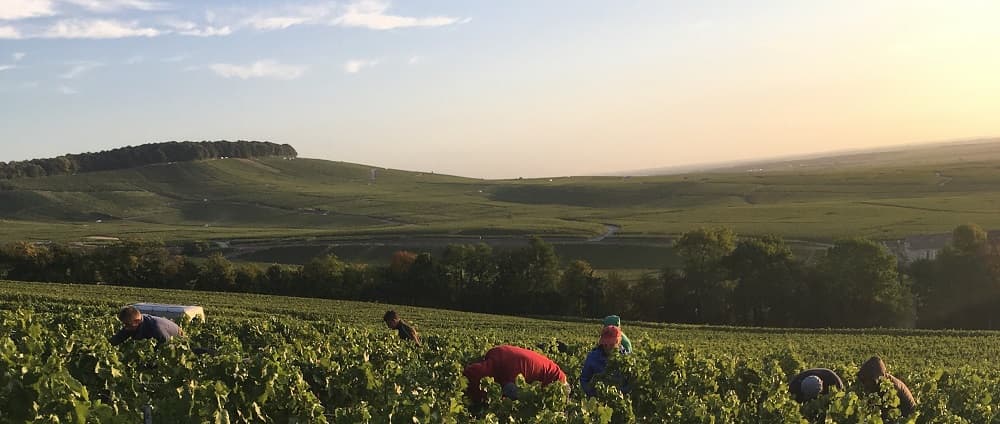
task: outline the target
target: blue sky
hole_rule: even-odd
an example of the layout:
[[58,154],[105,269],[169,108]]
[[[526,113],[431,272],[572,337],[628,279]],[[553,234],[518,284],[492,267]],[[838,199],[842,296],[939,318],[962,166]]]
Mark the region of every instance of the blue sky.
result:
[[990,1],[646,1],[379,1],[312,2],[125,0],[0,0],[0,162],[171,140],[257,139],[293,144],[303,156],[487,178],[587,174],[1000,134],[995,112],[1000,106],[1000,6]]

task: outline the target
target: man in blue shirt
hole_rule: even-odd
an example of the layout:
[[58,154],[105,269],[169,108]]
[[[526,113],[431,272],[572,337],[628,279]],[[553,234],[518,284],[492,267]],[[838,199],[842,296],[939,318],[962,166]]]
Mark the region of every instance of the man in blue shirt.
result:
[[139,310],[132,306],[128,306],[121,309],[118,314],[118,318],[122,323],[123,327],[110,340],[111,345],[117,345],[130,338],[138,340],[145,339],[156,339],[158,345],[166,341],[175,336],[183,335],[182,329],[173,322],[165,318],[147,315],[143,315]]

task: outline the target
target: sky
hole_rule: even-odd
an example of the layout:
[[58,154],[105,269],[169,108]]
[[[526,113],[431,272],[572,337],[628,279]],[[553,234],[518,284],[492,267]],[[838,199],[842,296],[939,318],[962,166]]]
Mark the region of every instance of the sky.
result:
[[1000,2],[971,0],[939,1],[903,0],[778,1],[434,0],[408,1],[360,0],[311,2],[136,0],[0,0],[0,161],[23,160],[172,140],[264,140],[294,145],[301,156],[483,178],[501,178],[582,175],[1000,135]]

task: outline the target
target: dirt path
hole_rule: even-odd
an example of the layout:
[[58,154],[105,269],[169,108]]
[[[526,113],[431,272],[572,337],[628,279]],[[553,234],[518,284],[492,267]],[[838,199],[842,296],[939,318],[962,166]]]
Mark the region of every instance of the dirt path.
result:
[[587,242],[600,242],[613,235],[618,232],[621,228],[620,226],[612,224],[604,224],[606,229],[605,233],[595,237],[588,239]]

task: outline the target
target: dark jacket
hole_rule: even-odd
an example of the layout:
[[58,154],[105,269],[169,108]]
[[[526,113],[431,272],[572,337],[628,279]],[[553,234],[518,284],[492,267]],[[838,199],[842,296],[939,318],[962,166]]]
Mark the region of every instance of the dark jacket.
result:
[[[604,373],[607,365],[608,357],[607,353],[599,346],[591,350],[585,360],[581,371],[580,380],[581,388],[587,396],[596,396],[597,393],[592,381],[594,376],[598,374]],[[623,392],[627,392],[627,385],[623,383],[619,388]],[[619,351],[625,355],[624,347]]]
[[418,346],[421,344],[420,340],[419,335],[416,330],[415,330],[404,321],[400,320],[396,328],[400,338],[406,340],[413,340]]
[[166,341],[175,336],[183,334],[182,329],[169,319],[143,314],[142,321],[137,329],[133,331],[128,331],[124,329],[119,330],[110,340],[111,345],[117,345],[130,338],[138,340],[145,339],[156,339],[158,345]]
[[886,365],[879,357],[875,356],[866,361],[861,367],[858,373],[858,380],[866,391],[872,391],[872,387],[878,387],[878,382],[880,378],[888,378],[893,385],[896,391],[900,402],[899,409],[903,417],[909,416],[914,410],[916,406],[916,402],[912,394],[906,385],[902,381],[888,373]]
[[844,391],[844,385],[841,379],[836,373],[829,369],[823,368],[814,368],[802,372],[795,376],[789,383],[789,391],[798,402],[804,402],[809,400],[802,395],[801,388],[801,381],[807,377],[814,376],[820,378],[823,383],[821,394],[828,394],[830,386],[837,387],[840,391]]
[[545,356],[533,351],[516,346],[506,345],[500,345],[489,350],[482,361],[471,364],[464,369],[463,374],[468,380],[467,395],[476,400],[481,400],[484,394],[479,388],[480,379],[489,376],[502,386],[508,383],[515,383],[517,375],[523,375],[525,382],[529,383],[536,382],[546,385],[557,381],[566,382],[566,376],[557,364]]

